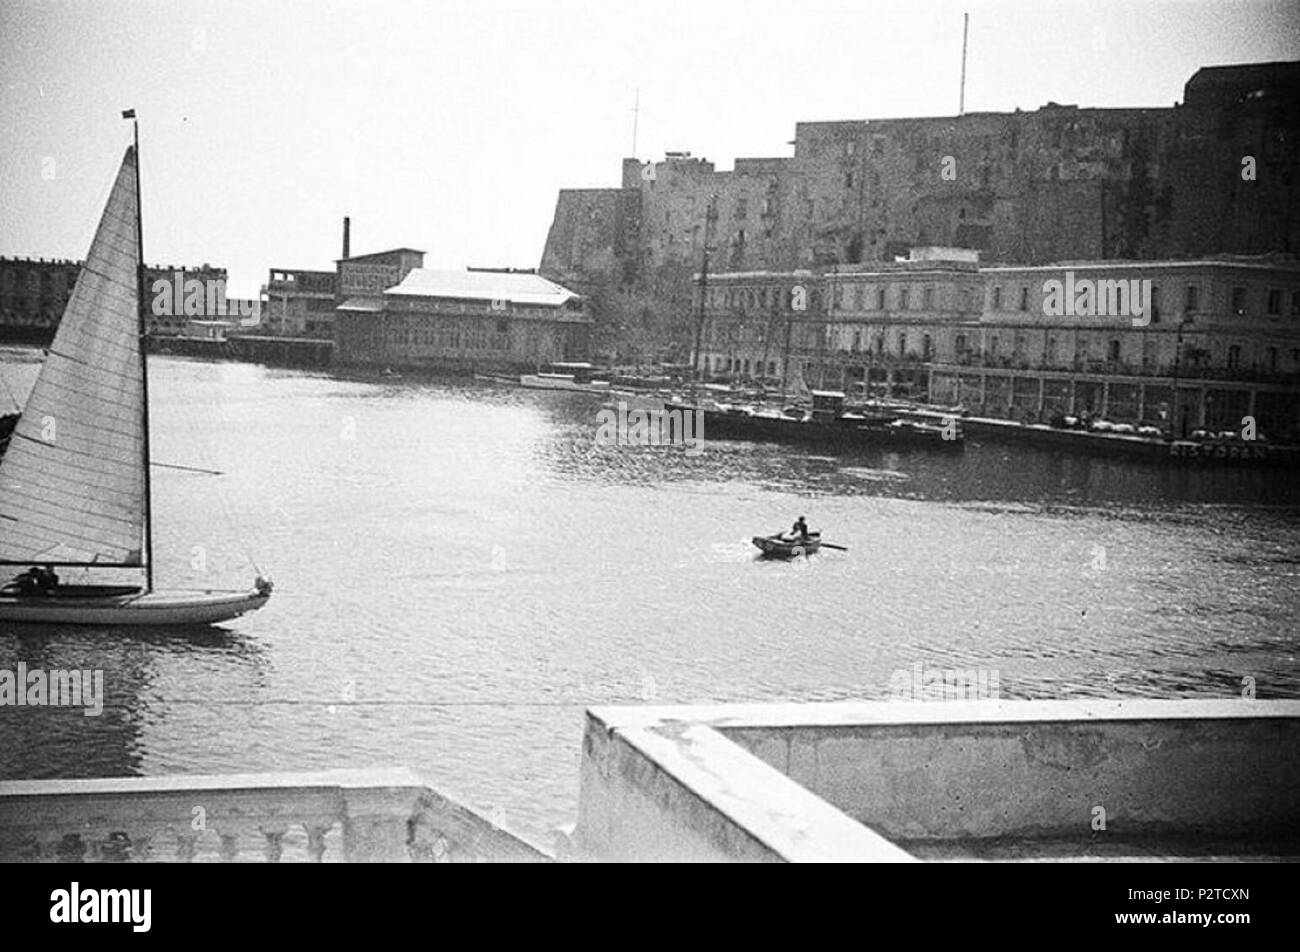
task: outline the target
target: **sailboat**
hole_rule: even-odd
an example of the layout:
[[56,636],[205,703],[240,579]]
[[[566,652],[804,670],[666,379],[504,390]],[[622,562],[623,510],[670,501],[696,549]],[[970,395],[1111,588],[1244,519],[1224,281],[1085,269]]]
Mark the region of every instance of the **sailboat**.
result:
[[[24,566],[29,570],[0,589],[0,622],[14,622],[113,626],[214,624],[261,608],[270,597],[270,583],[259,577],[253,588],[245,591],[154,591],[153,580],[148,401],[137,129],[134,146],[128,147],[95,236],[46,359],[0,463],[0,578],[9,573],[7,567]],[[58,584],[56,569],[142,570],[143,584]]]

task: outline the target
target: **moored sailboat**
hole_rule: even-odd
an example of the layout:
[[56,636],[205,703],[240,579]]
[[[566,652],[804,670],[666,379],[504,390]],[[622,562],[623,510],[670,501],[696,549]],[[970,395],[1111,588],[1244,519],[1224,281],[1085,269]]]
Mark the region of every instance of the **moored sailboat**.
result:
[[[127,150],[90,249],[46,359],[0,463],[0,567],[45,567],[22,575],[0,588],[0,622],[108,625],[178,625],[219,623],[262,607],[270,597],[270,583],[260,578],[250,591],[154,591],[153,583],[151,494],[149,479],[149,426],[137,143]],[[127,570],[143,572],[143,584],[58,584],[55,569]]]

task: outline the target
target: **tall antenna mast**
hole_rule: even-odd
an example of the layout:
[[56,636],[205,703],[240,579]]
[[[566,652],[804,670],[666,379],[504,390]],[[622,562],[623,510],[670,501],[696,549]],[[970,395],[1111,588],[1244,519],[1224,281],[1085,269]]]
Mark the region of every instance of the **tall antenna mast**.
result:
[[964,115],[964,96],[966,77],[967,49],[969,21],[969,13],[964,13],[963,39],[961,69],[961,81],[959,105],[959,111],[958,115]]
[[639,113],[639,87],[636,90],[633,113],[632,147],[630,155],[635,158],[637,154],[637,141]]

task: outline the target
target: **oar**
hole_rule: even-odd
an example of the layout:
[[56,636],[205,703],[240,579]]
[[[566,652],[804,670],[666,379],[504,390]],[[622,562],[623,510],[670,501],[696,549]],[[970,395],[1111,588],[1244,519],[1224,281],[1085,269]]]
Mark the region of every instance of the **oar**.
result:
[[820,543],[821,547],[843,551],[848,551],[848,547],[824,542]]

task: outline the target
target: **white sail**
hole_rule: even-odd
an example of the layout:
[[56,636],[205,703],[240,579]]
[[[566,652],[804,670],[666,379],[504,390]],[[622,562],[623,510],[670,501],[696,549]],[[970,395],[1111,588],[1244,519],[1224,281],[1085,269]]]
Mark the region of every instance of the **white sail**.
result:
[[47,357],[0,466],[0,561],[91,562],[142,566],[146,497],[143,407],[143,375],[140,353],[137,274],[138,254],[135,149],[128,149],[92,244]]

